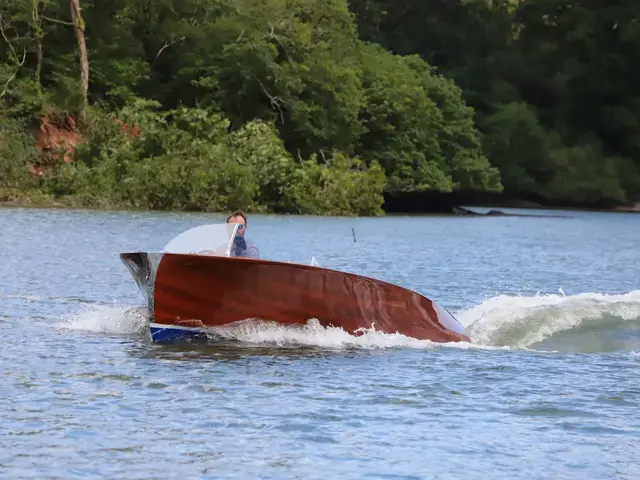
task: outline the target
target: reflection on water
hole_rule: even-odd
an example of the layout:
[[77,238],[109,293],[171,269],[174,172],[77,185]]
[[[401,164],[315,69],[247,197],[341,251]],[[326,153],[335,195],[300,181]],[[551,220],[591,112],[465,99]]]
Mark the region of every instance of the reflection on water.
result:
[[172,345],[157,345],[145,342],[138,345],[129,353],[140,358],[185,361],[231,361],[257,357],[276,357],[294,360],[308,358],[321,358],[327,355],[337,355],[342,358],[347,358],[372,354],[368,351],[352,347],[345,350],[335,351],[337,350],[313,346],[287,345],[257,345],[235,340],[209,339],[211,340],[195,343],[184,343]]

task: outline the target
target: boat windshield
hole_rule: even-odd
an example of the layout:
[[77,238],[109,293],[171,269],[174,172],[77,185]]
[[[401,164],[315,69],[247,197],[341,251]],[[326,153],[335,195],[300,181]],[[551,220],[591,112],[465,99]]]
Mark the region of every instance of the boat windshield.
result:
[[237,224],[225,223],[223,224],[211,224],[198,226],[188,230],[180,234],[174,238],[164,247],[163,252],[168,253],[196,254],[218,256],[230,256],[230,251],[238,226]]
[[465,333],[465,329],[459,321],[446,309],[440,305],[435,302],[432,302],[437,312],[439,320],[446,328],[457,333],[463,334]]

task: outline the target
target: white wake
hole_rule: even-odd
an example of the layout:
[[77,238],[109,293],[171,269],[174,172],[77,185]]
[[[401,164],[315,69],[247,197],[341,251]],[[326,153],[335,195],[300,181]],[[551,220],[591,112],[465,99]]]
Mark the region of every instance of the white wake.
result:
[[[445,346],[456,348],[487,348],[536,349],[548,342],[569,343],[579,352],[581,343],[593,338],[621,337],[605,349],[637,349],[640,345],[640,290],[624,294],[614,295],[591,293],[568,296],[562,295],[509,296],[503,295],[489,298],[474,307],[453,313],[465,327],[473,343],[452,343]],[[352,335],[339,328],[326,328],[311,319],[306,326],[287,326],[261,321],[247,321],[214,330],[215,334],[225,339],[256,344],[295,345],[314,346],[325,348],[410,348],[427,349],[442,345],[433,342],[415,339],[399,334],[384,334],[373,329],[365,330],[359,335]],[[84,305],[83,307],[59,322],[58,327],[62,328],[118,335],[148,335],[146,310],[142,307],[107,305]],[[628,331],[638,331],[637,344],[628,343]]]

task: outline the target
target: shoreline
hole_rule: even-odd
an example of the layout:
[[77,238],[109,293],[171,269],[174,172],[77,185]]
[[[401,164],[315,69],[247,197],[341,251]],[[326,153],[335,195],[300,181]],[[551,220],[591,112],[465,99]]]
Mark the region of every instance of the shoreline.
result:
[[529,210],[553,210],[595,212],[608,213],[606,212],[640,213],[640,201],[627,205],[621,205],[607,208],[601,207],[577,206],[548,205],[540,204],[531,205],[530,202],[524,202],[521,204],[513,204],[506,202],[503,204],[488,204],[484,205],[478,204],[473,205],[474,207],[491,208],[503,208]]
[[449,213],[461,208],[480,208],[493,210],[512,209],[528,211],[537,210],[573,212],[628,213],[640,213],[640,201],[631,202],[626,204],[607,206],[566,202],[549,203],[521,196],[482,192],[465,191],[444,193],[427,191],[425,192],[410,192],[384,193],[385,201],[382,209],[387,213],[413,213],[417,214],[432,213]]
[[465,207],[474,208],[505,209],[532,210],[562,211],[571,212],[588,212],[611,213],[640,213],[640,202],[637,202],[630,206],[619,206],[607,208],[568,206],[551,205],[529,206],[518,205],[516,206],[508,203],[502,204],[484,204],[480,203],[476,204],[464,204]]
[[[521,199],[511,199],[501,202],[465,202],[447,205],[448,208],[433,208],[418,209],[414,208],[406,209],[391,208],[386,210],[383,204],[384,216],[398,216],[403,215],[422,216],[473,217],[522,217],[520,216],[555,218],[569,218],[565,215],[538,215],[534,213],[515,213],[502,211],[502,209],[513,209],[529,211],[544,210],[548,211],[616,213],[640,213],[640,201],[626,206],[619,206],[608,208],[602,208],[575,206],[545,205]],[[0,200],[0,208],[62,209],[67,210],[91,210],[103,212],[110,212],[187,213],[221,213],[201,210],[157,210],[142,208],[134,208],[113,206],[109,207],[102,207],[77,204],[71,199],[54,199],[39,192],[34,192],[34,196],[19,195],[10,200]],[[249,215],[268,214],[274,215],[277,213],[246,210]],[[478,212],[473,210],[477,208],[488,209],[488,212]],[[299,215],[297,214],[281,214],[285,215]],[[0,195],[4,192],[0,191]]]

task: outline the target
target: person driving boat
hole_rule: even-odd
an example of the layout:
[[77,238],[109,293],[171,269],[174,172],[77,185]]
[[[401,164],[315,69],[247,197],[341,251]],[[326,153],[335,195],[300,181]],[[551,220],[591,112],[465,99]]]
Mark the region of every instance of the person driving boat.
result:
[[229,215],[226,220],[226,223],[239,224],[231,251],[231,256],[236,257],[259,258],[259,249],[252,243],[247,241],[245,237],[247,229],[247,224],[248,224],[246,216],[241,210],[237,210]]

